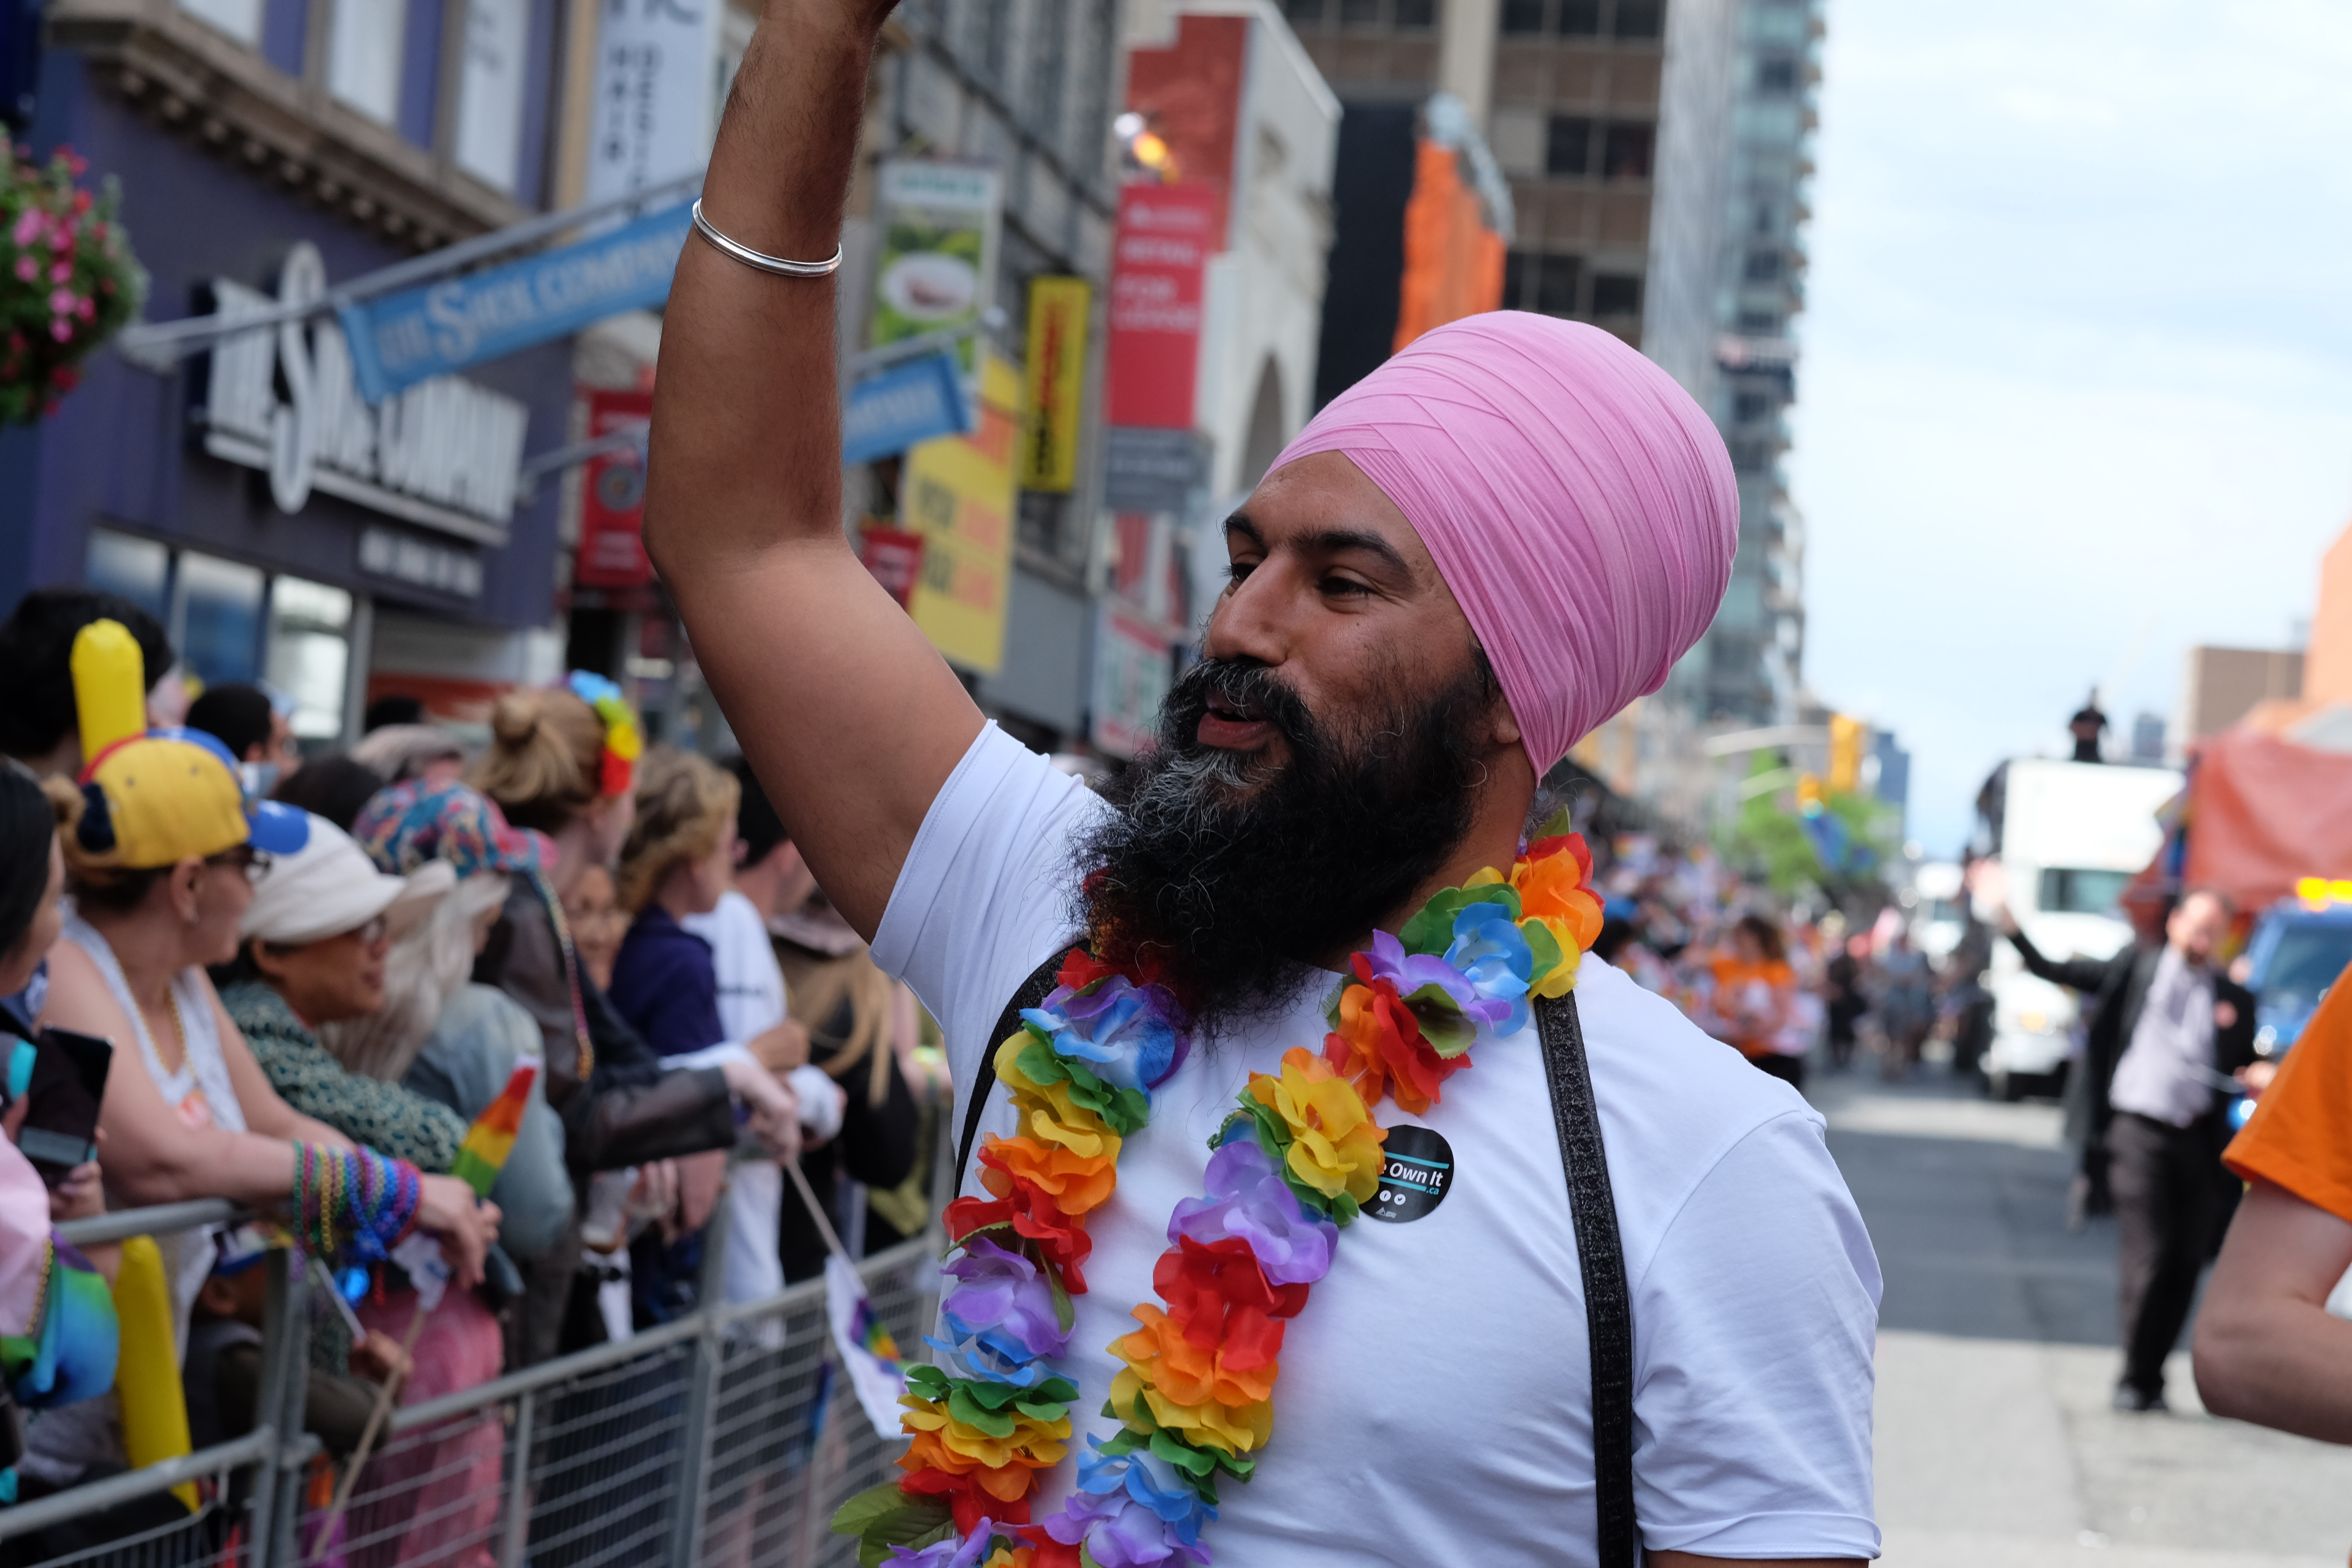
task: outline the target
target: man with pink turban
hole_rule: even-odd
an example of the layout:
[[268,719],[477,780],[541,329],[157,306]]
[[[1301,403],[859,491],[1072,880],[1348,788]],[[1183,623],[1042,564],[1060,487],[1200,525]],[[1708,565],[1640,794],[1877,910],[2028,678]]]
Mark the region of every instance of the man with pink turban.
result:
[[1593,328],[1507,312],[1428,332],[1317,416],[1224,526],[1232,578],[1161,713],[1157,744],[1099,796],[997,729],[843,537],[832,287],[819,262],[835,254],[881,0],[772,0],[740,75],[667,310],[653,436],[646,541],[733,730],[821,885],[944,1027],[962,1132],[941,1365],[922,1376],[901,1489],[875,1506],[930,1543],[902,1561],[1034,1568],[1212,1562],[1236,1568],[1855,1562],[1875,1556],[1869,1431],[1879,1273],[1867,1237],[1807,1105],[1580,947],[1598,916],[1538,784],[1579,737],[1664,679],[1708,625],[1727,583],[1738,530],[1731,469],[1710,422],[1656,366]]

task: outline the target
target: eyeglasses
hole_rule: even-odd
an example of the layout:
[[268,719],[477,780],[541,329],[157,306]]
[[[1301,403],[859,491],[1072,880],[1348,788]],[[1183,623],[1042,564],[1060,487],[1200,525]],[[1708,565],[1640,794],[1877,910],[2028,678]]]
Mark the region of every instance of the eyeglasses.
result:
[[265,852],[257,850],[249,842],[234,846],[205,859],[208,867],[233,868],[244,870],[249,877],[257,880],[268,871],[272,858]]

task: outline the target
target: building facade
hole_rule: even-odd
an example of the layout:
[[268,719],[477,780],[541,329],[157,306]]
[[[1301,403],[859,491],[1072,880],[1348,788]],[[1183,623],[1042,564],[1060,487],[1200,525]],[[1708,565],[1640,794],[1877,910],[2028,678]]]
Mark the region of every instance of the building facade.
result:
[[[543,679],[555,673],[556,504],[551,493],[528,498],[515,482],[524,455],[562,441],[571,391],[567,348],[551,343],[421,385],[373,407],[359,400],[338,329],[320,318],[148,369],[102,353],[53,417],[0,434],[0,604],[37,584],[82,581],[124,593],[164,621],[189,672],[208,682],[267,679],[292,701],[297,735],[317,746],[353,733],[379,647],[425,647],[468,679]],[[152,279],[148,320],[298,300],[444,243],[520,220],[548,205],[562,133],[566,29],[584,5],[547,0],[53,0],[22,141],[41,151],[68,144],[121,188],[121,218]]]
[[[1008,729],[1039,750],[1064,750],[1087,735],[1092,638],[1108,531],[1100,502],[1100,395],[1104,379],[1105,317],[1117,197],[1111,121],[1122,99],[1124,58],[1113,0],[908,0],[894,15],[903,37],[878,62],[846,234],[842,304],[845,344],[867,342],[875,309],[875,175],[883,158],[918,156],[982,165],[997,172],[1003,200],[986,336],[992,353],[1019,365],[1028,351],[1031,286],[1037,279],[1080,278],[1090,287],[1075,482],[1068,490],[1017,490],[1001,663],[992,670],[964,670],[977,700]],[[899,518],[895,464],[853,468],[845,497],[853,530],[861,517]]]

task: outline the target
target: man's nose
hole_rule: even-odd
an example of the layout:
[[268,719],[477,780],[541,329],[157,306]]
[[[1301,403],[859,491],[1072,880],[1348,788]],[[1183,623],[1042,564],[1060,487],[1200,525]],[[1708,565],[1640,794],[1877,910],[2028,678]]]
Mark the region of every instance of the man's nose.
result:
[[1209,658],[1249,659],[1270,667],[1281,665],[1287,652],[1287,638],[1282,627],[1283,596],[1277,590],[1274,573],[1264,567],[1234,584],[1213,610],[1203,638],[1202,653]]

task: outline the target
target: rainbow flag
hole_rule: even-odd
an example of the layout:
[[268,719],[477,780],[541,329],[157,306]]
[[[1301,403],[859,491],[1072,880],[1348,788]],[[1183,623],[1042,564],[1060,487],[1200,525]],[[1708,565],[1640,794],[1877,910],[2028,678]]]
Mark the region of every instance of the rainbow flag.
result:
[[536,1058],[526,1058],[517,1064],[502,1091],[472,1122],[451,1165],[451,1173],[467,1182],[480,1197],[487,1198],[510,1153],[520,1127],[541,1064]]
[[855,1268],[838,1253],[829,1253],[824,1271],[830,1333],[836,1353],[878,1437],[887,1442],[898,1439],[899,1395],[906,1391],[905,1364],[896,1342],[879,1318]]

